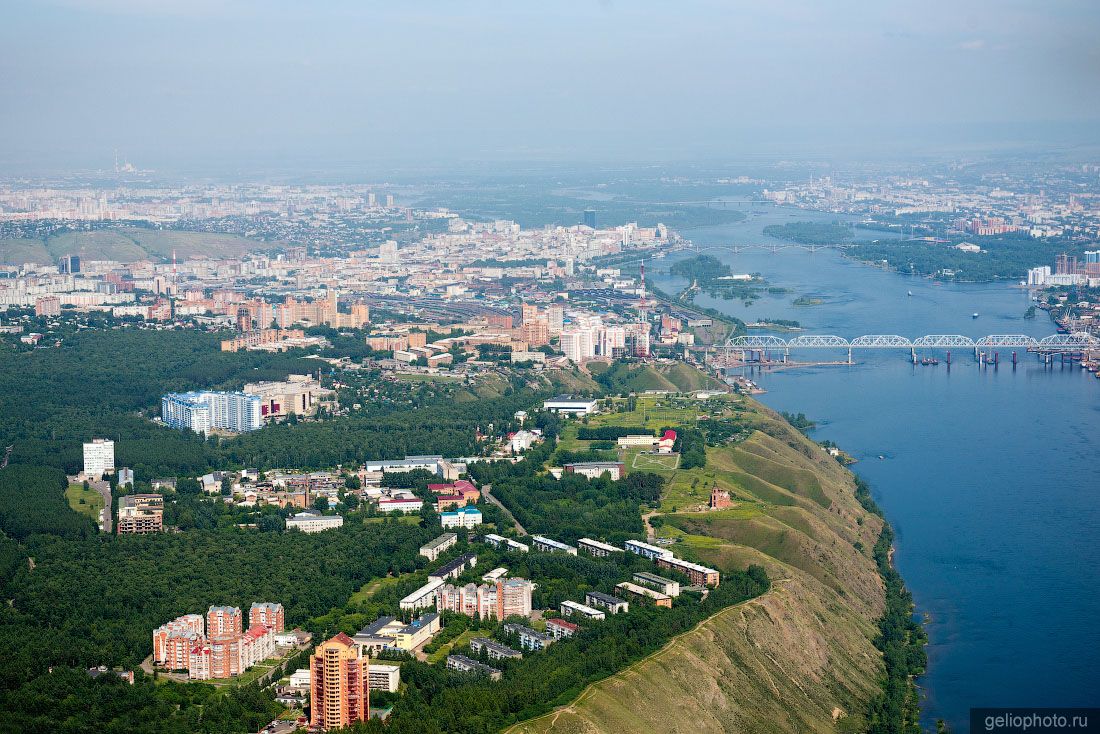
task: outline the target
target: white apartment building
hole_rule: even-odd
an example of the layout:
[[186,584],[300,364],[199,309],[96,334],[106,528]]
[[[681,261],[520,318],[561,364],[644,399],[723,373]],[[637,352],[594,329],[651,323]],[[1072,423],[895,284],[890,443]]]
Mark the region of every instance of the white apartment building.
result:
[[307,511],[298,513],[286,519],[286,530],[298,529],[306,533],[315,533],[343,526],[343,517],[339,515],[329,516]]
[[424,585],[400,600],[399,605],[402,610],[413,610],[430,607],[435,604],[435,591],[444,584],[444,579],[440,578],[432,578]]
[[213,429],[221,429],[238,433],[260,429],[263,425],[262,400],[258,395],[250,395],[240,392],[224,392],[202,391],[196,392],[166,394],[162,399],[162,420],[170,427],[189,430],[204,434]]
[[562,331],[560,338],[560,346],[566,358],[577,364],[595,356],[596,341],[593,329],[569,329]]
[[383,691],[393,693],[397,691],[400,683],[400,665],[371,662],[369,665],[368,676],[368,683],[370,690]]
[[105,474],[113,473],[115,469],[114,442],[108,439],[97,439],[83,444],[84,473],[88,478],[99,479]]

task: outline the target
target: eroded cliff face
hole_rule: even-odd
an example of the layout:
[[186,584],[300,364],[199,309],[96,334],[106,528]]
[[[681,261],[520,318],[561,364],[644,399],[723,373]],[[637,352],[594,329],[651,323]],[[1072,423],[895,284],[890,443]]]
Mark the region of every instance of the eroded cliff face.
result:
[[730,491],[737,504],[728,510],[710,512],[691,506],[663,517],[666,531],[679,536],[678,551],[720,568],[743,568],[751,563],[764,565],[773,581],[772,589],[761,597],[719,612],[653,655],[587,689],[572,705],[510,729],[517,733],[604,734],[653,731],[692,732],[800,733],[856,730],[866,703],[877,693],[882,671],[881,655],[872,644],[884,603],[883,585],[870,555],[882,523],[855,500],[853,477],[830,456],[767,409],[750,401],[750,418],[759,430],[739,446],[708,449],[708,462],[700,477]]

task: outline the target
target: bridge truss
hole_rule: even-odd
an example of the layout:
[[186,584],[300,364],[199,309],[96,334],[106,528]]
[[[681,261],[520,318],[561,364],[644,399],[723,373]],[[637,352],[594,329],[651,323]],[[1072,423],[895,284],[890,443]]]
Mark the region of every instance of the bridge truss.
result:
[[1019,349],[1040,354],[1076,354],[1100,351],[1100,338],[1083,332],[1068,334],[1056,334],[1040,339],[1020,334],[1001,334],[989,335],[975,339],[962,335],[938,334],[922,336],[914,339],[892,334],[879,334],[863,335],[850,340],[836,335],[819,335],[801,334],[787,340],[774,335],[749,335],[734,337],[718,350],[728,358],[734,352],[744,353],[756,351],[763,353],[781,351],[785,360],[791,349],[837,349],[846,350],[851,364],[853,349],[907,349],[915,355],[917,349],[934,348],[953,349],[973,349],[977,355],[980,350]]

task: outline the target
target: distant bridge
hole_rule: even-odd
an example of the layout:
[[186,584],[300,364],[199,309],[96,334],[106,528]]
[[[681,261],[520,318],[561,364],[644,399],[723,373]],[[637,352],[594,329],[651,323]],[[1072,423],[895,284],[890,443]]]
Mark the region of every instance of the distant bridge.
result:
[[836,335],[799,335],[787,340],[773,335],[750,335],[734,337],[718,348],[727,358],[733,353],[781,351],[785,361],[791,349],[839,349],[847,351],[849,364],[852,360],[852,352],[856,349],[907,349],[915,356],[917,349],[933,348],[956,349],[973,349],[977,356],[981,350],[1006,349],[1020,349],[1044,355],[1063,354],[1079,354],[1100,350],[1100,338],[1083,332],[1068,334],[1057,334],[1038,339],[1026,335],[1012,334],[989,335],[975,339],[958,334],[934,334],[911,339],[900,335],[884,334],[863,335],[850,340]]
[[699,254],[710,251],[723,252],[730,252],[734,254],[741,254],[747,252],[758,252],[776,254],[786,250],[800,250],[813,253],[817,251],[829,249],[838,250],[844,250],[859,246],[858,243],[845,242],[839,243],[805,244],[791,242],[781,243],[755,243],[706,245],[686,244],[676,248],[677,252],[692,252]]

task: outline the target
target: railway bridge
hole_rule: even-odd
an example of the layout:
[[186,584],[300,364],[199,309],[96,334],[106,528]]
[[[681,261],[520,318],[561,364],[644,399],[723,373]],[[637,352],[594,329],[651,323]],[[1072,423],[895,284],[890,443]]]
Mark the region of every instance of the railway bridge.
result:
[[949,363],[952,349],[973,350],[976,358],[980,358],[984,350],[986,354],[994,354],[1001,349],[1023,350],[1041,355],[1048,359],[1055,355],[1083,355],[1100,350],[1100,338],[1084,332],[1065,334],[1056,334],[1039,339],[1027,335],[1013,334],[997,334],[976,338],[955,334],[931,334],[912,339],[897,334],[874,334],[860,336],[850,339],[834,335],[802,334],[786,339],[772,335],[750,335],[733,337],[717,350],[728,361],[733,354],[740,354],[743,363],[750,354],[757,353],[765,357],[770,353],[781,352],[783,362],[787,361],[791,350],[842,350],[847,352],[847,363],[852,364],[853,350],[909,350],[915,362],[918,349],[947,349]]

